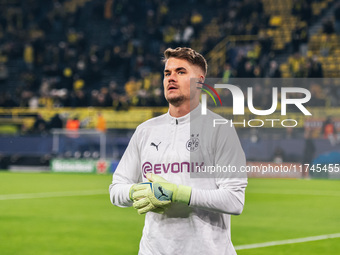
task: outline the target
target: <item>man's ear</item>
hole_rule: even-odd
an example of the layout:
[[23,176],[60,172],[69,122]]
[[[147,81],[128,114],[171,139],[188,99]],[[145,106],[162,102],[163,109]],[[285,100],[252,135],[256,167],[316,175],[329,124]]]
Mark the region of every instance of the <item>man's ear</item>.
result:
[[205,78],[202,74],[199,78],[199,82],[204,83]]

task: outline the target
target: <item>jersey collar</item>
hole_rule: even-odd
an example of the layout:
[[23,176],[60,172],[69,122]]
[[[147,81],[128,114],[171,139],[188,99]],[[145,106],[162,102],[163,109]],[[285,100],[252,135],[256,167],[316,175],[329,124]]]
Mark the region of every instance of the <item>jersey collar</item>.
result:
[[168,109],[167,115],[170,122],[170,124],[175,125],[181,125],[186,124],[190,122],[190,120],[192,120],[200,116],[201,112],[201,105],[200,103],[197,107],[187,114],[181,117],[177,118],[171,116]]

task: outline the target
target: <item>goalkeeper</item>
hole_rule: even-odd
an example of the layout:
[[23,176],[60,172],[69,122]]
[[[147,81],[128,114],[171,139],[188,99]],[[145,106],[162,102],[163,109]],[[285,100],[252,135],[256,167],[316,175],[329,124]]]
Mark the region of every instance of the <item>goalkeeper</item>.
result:
[[139,249],[139,255],[162,254],[187,254],[231,255],[236,253],[231,241],[230,228],[230,216],[239,214],[243,211],[247,181],[246,177],[219,174],[213,175],[201,174],[199,170],[206,166],[232,166],[238,169],[245,164],[245,156],[234,128],[227,125],[212,126],[213,119],[223,118],[208,110],[206,115],[202,115],[199,101],[201,89],[197,89],[198,83],[190,82],[194,79],[204,83],[208,65],[202,55],[189,48],[168,49],[164,52],[164,60],[165,66],[163,84],[165,97],[169,103],[168,113],[149,120],[138,126],[115,172],[109,189],[111,202],[116,206],[125,207],[133,206],[139,214],[146,214],[144,227]]

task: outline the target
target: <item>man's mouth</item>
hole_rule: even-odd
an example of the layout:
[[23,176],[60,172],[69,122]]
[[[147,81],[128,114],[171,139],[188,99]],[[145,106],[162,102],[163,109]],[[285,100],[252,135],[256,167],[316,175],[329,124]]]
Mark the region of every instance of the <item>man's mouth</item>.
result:
[[168,84],[168,91],[177,89],[179,88],[175,85],[170,84],[169,86]]

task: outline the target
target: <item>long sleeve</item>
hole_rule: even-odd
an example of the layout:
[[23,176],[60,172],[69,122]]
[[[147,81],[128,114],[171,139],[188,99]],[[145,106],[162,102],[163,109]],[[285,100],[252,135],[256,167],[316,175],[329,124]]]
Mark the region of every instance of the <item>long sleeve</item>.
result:
[[218,212],[237,215],[242,212],[245,200],[245,191],[247,183],[246,173],[242,172],[242,166],[246,166],[246,161],[244,153],[234,127],[223,126],[215,133],[213,141],[214,153],[213,167],[218,167],[230,166],[237,170],[234,172],[225,172],[212,174],[210,178],[215,178],[216,189],[209,189],[193,188],[192,191],[190,206]]
[[118,166],[113,176],[112,183],[109,188],[110,195],[110,199],[113,204],[120,207],[127,207],[132,206],[132,202],[129,196],[129,191],[132,185],[136,183],[141,182],[142,179],[140,169],[140,155],[138,147],[137,130],[132,137],[126,150],[120,161]]
[[191,197],[190,206],[208,210],[218,212],[237,215],[241,214],[244,205],[245,197],[245,189],[247,185],[247,178],[230,178],[220,185],[218,189],[208,190],[193,188]]

